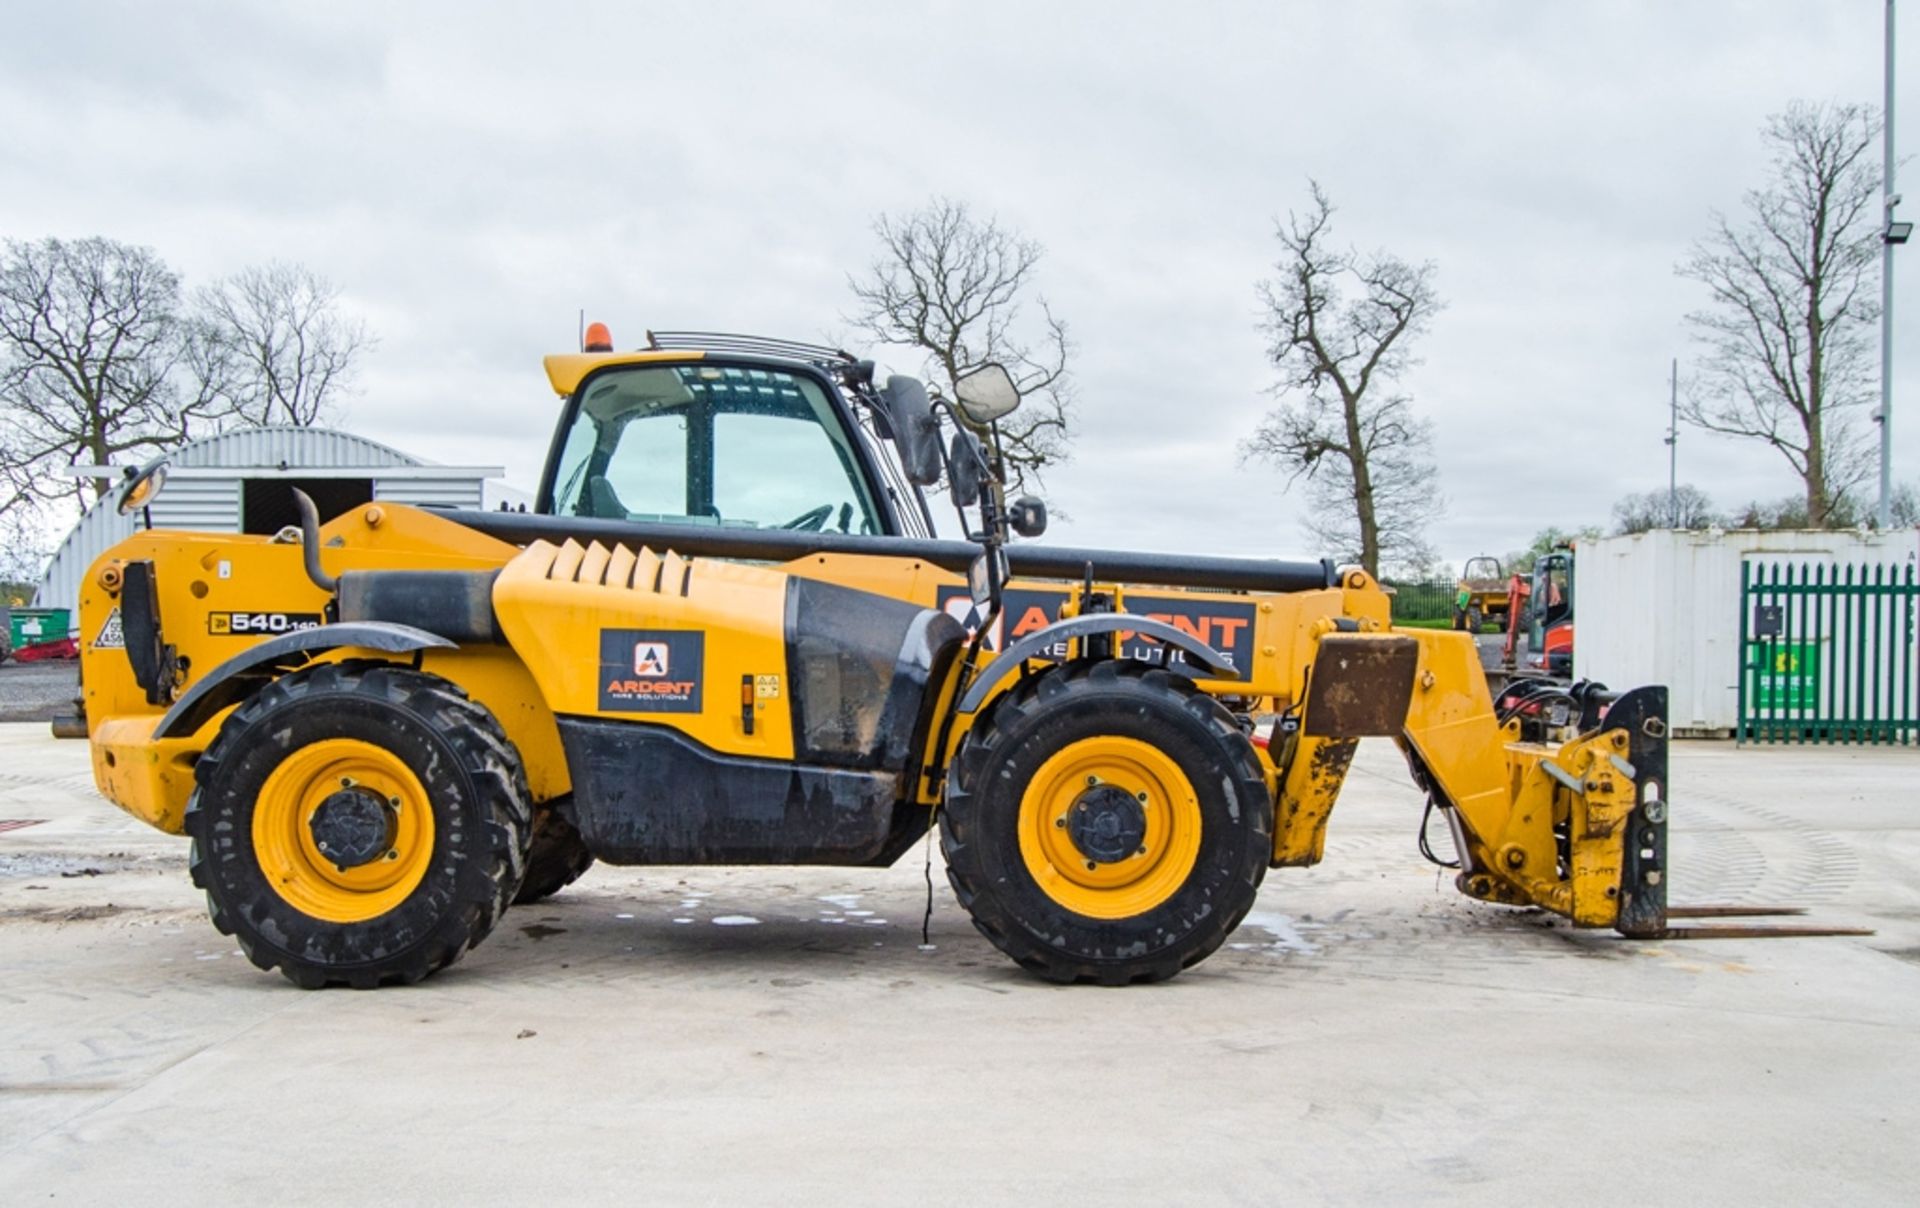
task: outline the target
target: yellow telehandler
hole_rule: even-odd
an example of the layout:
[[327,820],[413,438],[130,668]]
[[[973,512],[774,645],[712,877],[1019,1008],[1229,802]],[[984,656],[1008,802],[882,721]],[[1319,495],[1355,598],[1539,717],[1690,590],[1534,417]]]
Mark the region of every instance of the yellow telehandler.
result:
[[[1246,915],[1267,869],[1320,861],[1333,805],[1359,738],[1393,738],[1451,833],[1461,892],[1489,903],[1536,907],[1633,937],[1667,935],[1665,689],[1587,694],[1559,742],[1521,742],[1518,722],[1497,715],[1470,635],[1392,629],[1386,595],[1367,573],[1326,563],[1078,550],[1009,540],[1045,529],[1039,501],[1005,498],[996,423],[1020,402],[1006,369],[983,364],[948,399],[837,350],[750,337],[650,332],[646,349],[553,355],[545,370],[564,405],[532,511],[428,511],[376,501],[324,518],[303,498],[303,525],[269,536],[145,530],[118,544],[91,567],[80,599],[85,717],[99,789],[135,817],[191,839],[191,871],[213,916],[256,963],[307,987],[415,982],[486,937],[508,905],[557,892],[592,863],[890,865],[937,823],[951,885],[981,932],[1011,958],[1047,979],[1118,984],[1167,978],[1211,954]],[[938,540],[924,490],[944,480],[970,539]],[[139,511],[165,481],[158,462],[126,485],[122,509]]]

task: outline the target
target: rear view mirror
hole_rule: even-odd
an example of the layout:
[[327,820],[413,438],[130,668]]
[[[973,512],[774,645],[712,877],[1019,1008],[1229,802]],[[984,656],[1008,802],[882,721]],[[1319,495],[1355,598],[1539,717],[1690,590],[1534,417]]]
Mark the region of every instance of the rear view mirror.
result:
[[963,416],[974,425],[984,427],[1015,410],[1021,401],[1018,389],[1009,371],[999,363],[990,362],[970,370],[955,381],[956,402]]
[[1043,501],[1031,495],[1024,495],[1012,502],[1007,509],[1009,527],[1021,537],[1034,538],[1044,535],[1048,522],[1047,510]]
[[987,476],[987,465],[978,439],[969,432],[955,431],[950,444],[948,461],[949,487],[953,502],[960,507],[974,506],[979,501],[982,481]]
[[887,408],[887,418],[907,479],[917,486],[931,486],[939,480],[941,469],[941,454],[938,427],[926,389],[917,379],[894,374],[881,392]]

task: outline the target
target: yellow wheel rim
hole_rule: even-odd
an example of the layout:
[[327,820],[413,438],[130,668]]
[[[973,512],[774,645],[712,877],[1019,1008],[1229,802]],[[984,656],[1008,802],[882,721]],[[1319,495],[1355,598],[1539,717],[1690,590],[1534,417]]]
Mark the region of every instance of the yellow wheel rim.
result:
[[[264,877],[283,900],[306,915],[336,923],[354,923],[374,918],[400,905],[419,885],[431,864],[435,833],[430,800],[418,778],[400,758],[379,746],[353,739],[327,739],[295,750],[270,774],[255,803],[252,825],[254,851]],[[344,791],[367,795],[384,803],[391,839],[388,850],[367,862],[343,870],[318,848],[311,822],[324,801]]]
[[[1081,740],[1062,749],[1040,766],[1022,796],[1019,819],[1020,850],[1029,875],[1054,902],[1079,914],[1101,920],[1138,916],[1168,901],[1188,879],[1195,865],[1201,837],[1201,812],[1193,786],[1179,766],[1156,746],[1130,738],[1108,736]],[[1140,840],[1123,856],[1113,849],[1113,825],[1110,820],[1104,836],[1075,836],[1090,809],[1096,816],[1115,801],[1115,791],[1131,797],[1120,832],[1130,837],[1138,828]]]

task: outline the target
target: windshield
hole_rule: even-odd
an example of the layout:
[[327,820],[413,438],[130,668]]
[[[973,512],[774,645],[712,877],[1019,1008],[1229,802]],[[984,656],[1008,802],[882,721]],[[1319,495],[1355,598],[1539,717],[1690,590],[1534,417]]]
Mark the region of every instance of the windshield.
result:
[[880,533],[879,517],[850,440],[821,385],[806,376],[771,369],[695,364],[625,367],[596,373],[586,384],[555,471],[553,509],[558,514],[613,519],[687,521],[731,526]]

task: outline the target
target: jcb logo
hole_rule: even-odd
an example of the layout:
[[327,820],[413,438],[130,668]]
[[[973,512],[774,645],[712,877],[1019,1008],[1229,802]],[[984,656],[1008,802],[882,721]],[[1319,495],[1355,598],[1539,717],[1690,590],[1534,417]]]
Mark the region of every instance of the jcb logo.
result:
[[669,649],[667,644],[658,642],[638,642],[634,648],[633,668],[635,676],[654,678],[666,677],[669,673]]

